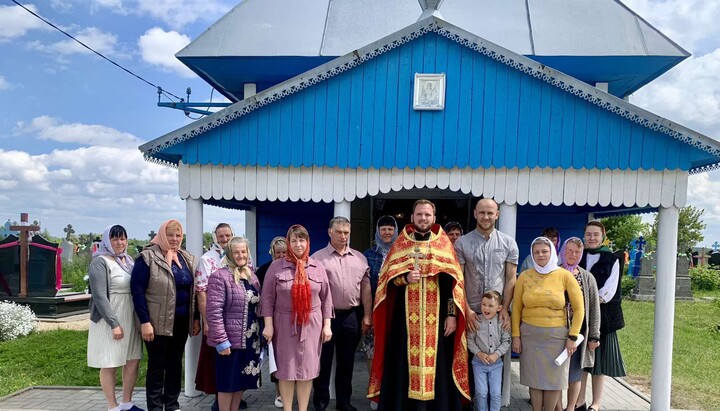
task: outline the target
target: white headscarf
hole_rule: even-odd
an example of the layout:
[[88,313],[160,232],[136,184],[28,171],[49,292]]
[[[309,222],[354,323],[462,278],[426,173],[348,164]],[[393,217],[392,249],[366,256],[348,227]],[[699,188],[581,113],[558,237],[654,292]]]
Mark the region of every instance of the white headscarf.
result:
[[134,261],[131,256],[127,253],[127,249],[119,254],[115,254],[112,247],[110,235],[111,229],[116,226],[120,227],[124,231],[126,230],[121,226],[114,224],[107,226],[103,233],[101,246],[93,253],[93,257],[105,255],[114,259],[119,264],[121,268],[129,274],[132,272],[134,265]]
[[[548,238],[544,237],[536,237],[531,244],[531,254],[534,268],[538,273],[543,274],[548,274],[557,269],[558,269],[558,258],[556,250],[554,244]],[[536,243],[542,243],[548,245],[551,253],[550,258],[545,266],[541,266],[535,261],[533,253],[533,248]]]

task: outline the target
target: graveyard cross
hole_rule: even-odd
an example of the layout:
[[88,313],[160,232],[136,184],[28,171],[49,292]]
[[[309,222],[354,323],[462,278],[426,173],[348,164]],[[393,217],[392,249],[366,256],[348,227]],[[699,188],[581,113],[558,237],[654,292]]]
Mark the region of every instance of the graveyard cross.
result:
[[720,243],[719,243],[716,241],[713,245],[712,243],[713,251],[714,252],[718,252],[718,251],[720,248]]
[[636,243],[638,251],[643,251],[644,247],[644,246],[646,243],[643,236],[640,236],[636,241]]
[[29,232],[36,232],[40,230],[39,225],[28,225],[28,213],[21,213],[21,220],[19,225],[15,225],[9,226],[10,230],[19,232],[20,252],[20,291],[18,296],[22,298],[27,297],[27,266],[29,258],[29,247],[28,243],[29,237]]
[[66,238],[69,242],[71,238],[71,235],[75,233],[75,231],[70,223],[63,230],[66,234]]

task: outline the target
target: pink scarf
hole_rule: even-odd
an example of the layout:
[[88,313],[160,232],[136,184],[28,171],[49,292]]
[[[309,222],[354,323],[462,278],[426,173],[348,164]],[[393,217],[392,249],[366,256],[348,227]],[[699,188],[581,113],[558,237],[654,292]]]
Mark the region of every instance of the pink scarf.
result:
[[168,240],[166,231],[169,223],[174,222],[178,225],[182,236],[183,232],[183,229],[181,224],[176,220],[167,220],[160,226],[159,231],[156,235],[151,241],[151,243],[159,246],[161,250],[165,253],[165,260],[170,268],[174,261],[178,267],[182,267],[178,258],[177,250],[172,250]]

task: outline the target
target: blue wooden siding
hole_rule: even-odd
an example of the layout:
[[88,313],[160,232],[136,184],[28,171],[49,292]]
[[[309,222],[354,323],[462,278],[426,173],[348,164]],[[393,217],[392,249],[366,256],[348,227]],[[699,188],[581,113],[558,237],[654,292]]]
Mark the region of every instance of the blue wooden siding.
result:
[[[216,128],[175,148],[187,163],[297,167],[310,166],[379,168],[536,167],[634,169],[689,169],[708,158],[708,154],[659,132],[651,130],[607,111],[549,84],[527,75],[434,33],[429,33],[349,70]],[[446,108],[442,111],[413,111],[413,76],[417,73],[447,73]]]
[[327,232],[328,223],[332,219],[334,210],[333,204],[304,202],[263,202],[258,204],[257,222],[257,256],[253,256],[258,266],[270,261],[270,256],[268,252],[270,243],[275,236],[286,236],[289,227],[295,224],[301,224],[308,230],[310,237],[311,254],[319,249],[327,246],[329,239]]
[[520,265],[530,253],[530,245],[533,239],[539,236],[544,227],[555,227],[560,233],[561,241],[565,241],[569,237],[575,236],[582,239],[583,235],[583,229],[587,221],[587,214],[584,212],[579,212],[575,207],[565,206],[535,207],[537,206],[524,205],[518,207],[516,232],[516,239],[519,249],[520,261]]

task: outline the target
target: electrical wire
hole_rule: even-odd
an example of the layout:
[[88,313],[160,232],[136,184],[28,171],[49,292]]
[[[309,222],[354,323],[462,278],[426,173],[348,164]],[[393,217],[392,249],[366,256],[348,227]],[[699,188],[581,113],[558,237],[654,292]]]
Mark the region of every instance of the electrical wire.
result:
[[36,13],[17,1],[18,0],[10,0],[14,3],[45,23],[63,34],[98,56],[122,70],[156,89],[160,93],[164,94],[168,99],[173,100],[168,96],[171,96],[179,100],[183,99],[170,92],[165,90],[161,87],[156,85],[130,70],[102,54],[71,35],[54,24]]
[[[185,115],[186,115],[186,117],[192,120],[197,120],[207,116],[206,114],[202,114],[197,117],[192,117],[188,111]],[[213,93],[214,95],[215,88],[211,88],[210,100],[209,103],[212,103]],[[210,110],[210,106],[208,105],[205,110],[205,111],[209,111]]]

